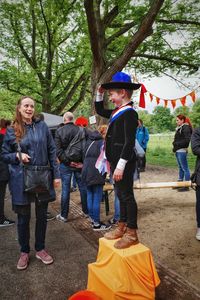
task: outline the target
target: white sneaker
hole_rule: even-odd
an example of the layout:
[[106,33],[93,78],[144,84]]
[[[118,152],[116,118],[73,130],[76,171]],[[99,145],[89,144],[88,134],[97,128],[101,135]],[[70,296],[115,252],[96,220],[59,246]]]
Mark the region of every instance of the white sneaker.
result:
[[197,228],[196,237],[196,239],[200,241],[200,228]]
[[67,219],[61,216],[61,214],[58,214],[56,217],[56,219],[60,221],[65,223],[66,221],[67,223]]

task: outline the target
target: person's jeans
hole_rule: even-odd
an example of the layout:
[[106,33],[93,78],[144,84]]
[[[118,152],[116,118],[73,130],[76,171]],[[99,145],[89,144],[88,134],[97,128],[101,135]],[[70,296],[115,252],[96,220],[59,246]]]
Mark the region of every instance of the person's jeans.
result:
[[0,221],[3,221],[4,217],[4,203],[5,195],[6,191],[7,181],[0,181]]
[[76,179],[74,174],[73,172],[72,179],[72,186],[75,190],[77,186],[76,183]]
[[196,192],[196,213],[197,227],[200,228],[200,187],[198,186],[197,185]]
[[[45,240],[47,224],[47,213],[48,203],[46,202],[41,202],[35,201],[35,212],[36,216],[35,235],[35,250],[38,251],[45,249]],[[32,204],[28,205],[29,210],[28,208],[27,214],[18,214],[18,222],[17,226],[18,232],[18,238],[21,249],[19,250],[22,252],[29,253],[30,251],[30,247],[29,243],[30,237],[30,227],[31,209],[31,205]]]
[[73,172],[80,192],[81,201],[82,207],[82,211],[86,214],[88,214],[87,203],[87,193],[85,185],[82,182],[81,178],[81,174],[80,170],[76,171],[70,167],[65,165],[62,162],[60,165],[60,170],[62,185],[61,204],[61,216],[67,219],[69,211],[70,191],[72,174]]
[[93,185],[91,186],[87,186],[87,200],[88,212],[91,219],[96,223],[100,223],[100,205],[103,195],[103,186],[101,185]]
[[190,173],[187,160],[187,152],[176,152],[176,157],[179,169],[179,180],[181,181],[186,180],[184,181],[189,181],[190,179]]
[[116,189],[114,186],[114,219],[118,221],[120,218],[120,205],[119,198],[118,198]]

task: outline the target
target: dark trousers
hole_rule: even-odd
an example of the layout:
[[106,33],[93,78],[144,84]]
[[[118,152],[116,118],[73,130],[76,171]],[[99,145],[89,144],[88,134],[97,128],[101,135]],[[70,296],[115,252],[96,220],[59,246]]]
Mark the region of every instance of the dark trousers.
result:
[[200,186],[197,186],[196,193],[196,213],[197,227],[200,228]]
[[[115,187],[120,203],[120,221],[123,222],[127,223],[128,228],[137,229],[137,204],[134,196],[133,189],[133,175],[135,168],[135,161],[128,161],[126,165],[123,176],[122,180],[115,182]],[[116,164],[111,164],[111,168],[112,174],[113,174],[116,167]]]
[[[35,201],[35,212],[36,216],[35,233],[35,250],[38,251],[45,249],[45,240],[47,224],[47,212],[48,204],[47,202],[43,202]],[[22,214],[18,213],[18,223],[17,227],[18,231],[18,235],[19,243],[21,248],[21,252],[29,253],[30,251],[30,247],[29,243],[30,237],[30,228],[31,208],[31,204],[27,206],[27,210],[25,214],[24,213]]]
[[145,155],[143,157],[139,157],[138,160],[138,167],[140,171],[145,171],[146,165],[146,150],[148,149],[142,149],[145,151]]
[[1,222],[4,218],[4,203],[5,195],[6,191],[7,181],[0,181],[0,220]]

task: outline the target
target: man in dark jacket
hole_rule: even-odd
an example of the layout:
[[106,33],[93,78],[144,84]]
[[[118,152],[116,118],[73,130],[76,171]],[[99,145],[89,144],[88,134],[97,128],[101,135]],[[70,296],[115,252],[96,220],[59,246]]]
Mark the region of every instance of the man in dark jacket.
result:
[[195,171],[196,175],[196,185],[197,183],[196,192],[196,214],[197,226],[196,239],[200,241],[200,127],[196,129],[195,129],[192,135],[191,140],[191,146],[193,154],[197,156],[196,163]]
[[73,172],[77,183],[79,188],[83,213],[87,216],[88,212],[87,207],[87,195],[86,188],[82,182],[81,177],[82,161],[74,162],[69,159],[66,154],[66,151],[70,143],[80,130],[80,128],[74,124],[74,115],[70,112],[66,112],[63,117],[64,125],[56,131],[55,137],[55,141],[57,150],[57,155],[60,162],[60,169],[62,185],[61,204],[61,212],[57,215],[56,219],[63,222],[67,222],[67,220],[69,209],[70,193],[71,179]]
[[4,134],[1,134],[0,132],[0,175],[1,173],[0,178],[0,227],[3,227],[13,225],[15,222],[6,218],[4,214],[4,202],[6,190],[7,182],[8,184],[9,175],[8,166],[1,158],[1,150],[3,142]]

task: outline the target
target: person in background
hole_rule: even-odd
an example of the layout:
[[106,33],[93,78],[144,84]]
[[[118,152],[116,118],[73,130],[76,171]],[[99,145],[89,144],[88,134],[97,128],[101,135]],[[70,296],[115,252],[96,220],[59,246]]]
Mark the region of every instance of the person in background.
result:
[[55,136],[55,140],[57,152],[57,156],[60,162],[60,169],[62,186],[61,203],[61,209],[60,213],[56,217],[56,219],[62,222],[67,222],[68,215],[69,211],[70,197],[70,191],[72,174],[74,173],[75,178],[79,188],[81,200],[83,214],[87,217],[88,216],[87,201],[87,193],[86,188],[82,182],[81,177],[82,161],[78,162],[73,162],[68,159],[65,154],[65,150],[66,150],[70,143],[79,131],[79,126],[74,124],[74,115],[70,112],[66,112],[63,117],[64,125],[57,129]]
[[195,129],[191,137],[191,146],[193,154],[196,155],[196,167],[195,165],[196,178],[199,178],[199,180],[196,179],[196,185],[197,183],[196,190],[196,217],[197,225],[196,238],[199,242],[200,240],[200,127],[199,127]]
[[[190,141],[192,132],[192,128],[191,124],[189,120],[185,115],[179,114],[176,118],[176,122],[177,126],[176,131],[174,138],[173,145],[173,152],[175,153],[178,166],[179,170],[179,176],[178,181],[189,181],[190,179],[190,171],[188,165],[187,157],[188,153],[188,148]],[[187,191],[190,189],[187,187],[184,187],[176,189],[181,192]]]
[[1,156],[3,140],[6,133],[6,131],[7,127],[12,123],[8,120],[2,119],[0,121],[0,227],[4,227],[12,225],[16,224],[15,223],[15,222],[5,217],[4,210],[4,203],[5,199],[6,189],[8,183],[9,177],[9,173],[8,164],[7,164],[2,160]]
[[[114,244],[114,247],[118,249],[123,249],[139,243],[137,232],[137,203],[136,203],[133,191],[133,175],[136,163],[136,155],[133,150],[135,143],[136,131],[138,123],[138,114],[134,109],[131,99],[133,91],[140,88],[141,84],[132,83],[131,77],[127,74],[123,72],[118,72],[112,76],[112,81],[101,85],[98,90],[95,105],[96,112],[101,116],[110,119],[105,141],[105,155],[110,164],[112,174],[116,189],[120,202],[120,219],[115,230],[112,231],[105,234],[104,237],[111,240],[118,239]],[[115,106],[114,110],[104,108],[104,93],[107,89],[109,94],[109,99]]]
[[[57,217],[50,212],[51,211],[47,211],[47,221],[50,221],[55,219]],[[46,122],[45,121],[44,114],[43,113],[39,113],[35,116],[42,121]],[[52,135],[53,137],[53,134]]]
[[84,159],[83,163],[82,176],[82,182],[86,185],[87,193],[87,201],[88,211],[92,225],[93,230],[96,231],[108,230],[112,226],[102,223],[100,220],[100,205],[103,195],[103,186],[105,183],[105,178],[106,174],[101,175],[95,166],[97,160],[100,154],[101,149],[103,145],[103,137],[105,133],[107,126],[103,125],[98,127],[98,131],[89,132],[86,144],[86,150]]
[[[136,133],[136,138],[140,145],[146,153],[148,141],[149,141],[149,133],[147,128],[143,125],[143,121],[140,119],[138,119],[138,125]],[[138,167],[140,172],[144,172],[146,167],[146,155],[142,156],[144,157],[138,159]]]
[[[31,202],[35,202],[35,213],[36,217],[35,232],[35,242],[36,258],[40,260],[46,265],[53,263],[53,258],[48,253],[45,248],[45,240],[47,224],[47,213],[48,203],[55,200],[56,196],[54,188],[60,186],[60,178],[59,169],[56,158],[56,150],[53,138],[46,124],[42,120],[34,118],[35,108],[35,102],[32,97],[26,96],[21,97],[16,106],[16,111],[14,121],[11,127],[8,128],[2,146],[2,157],[5,162],[9,164],[9,173],[10,171],[9,185],[11,193],[13,209],[17,215],[18,221],[17,227],[18,231],[18,239],[20,247],[20,257],[17,264],[17,269],[22,270],[26,269],[29,263],[30,241],[30,229],[31,207]],[[45,166],[50,165],[52,172],[52,180],[49,192],[39,193],[29,193],[24,191],[24,176],[22,163],[26,165],[35,166]],[[19,153],[19,147],[21,150],[21,156]]]

